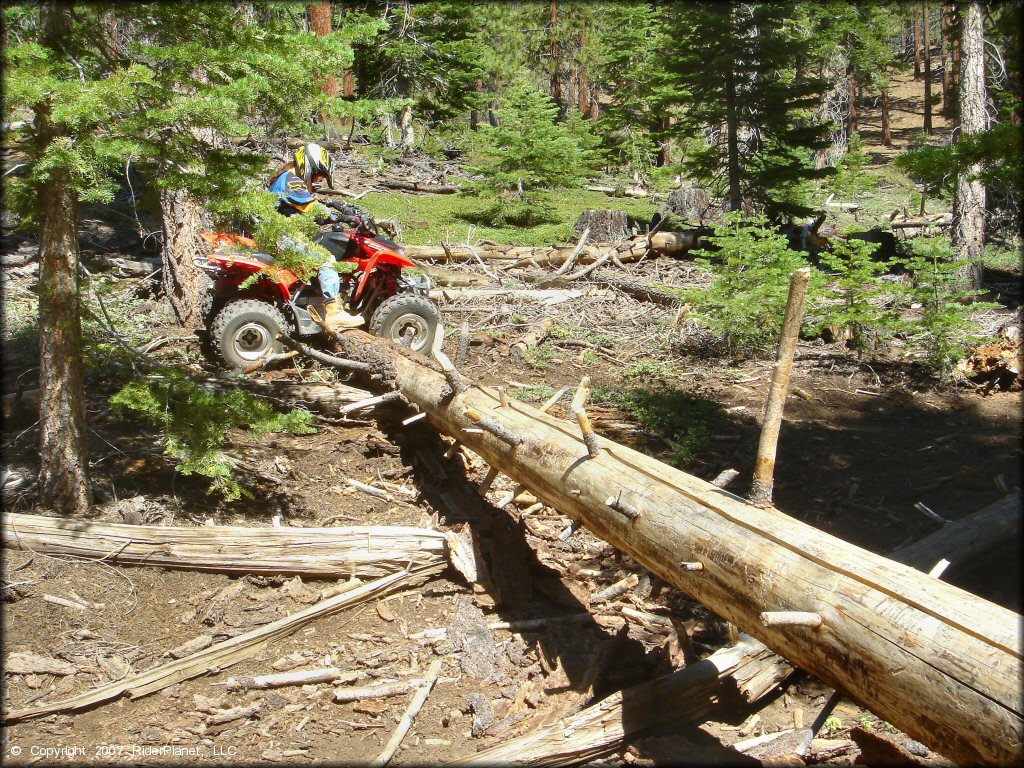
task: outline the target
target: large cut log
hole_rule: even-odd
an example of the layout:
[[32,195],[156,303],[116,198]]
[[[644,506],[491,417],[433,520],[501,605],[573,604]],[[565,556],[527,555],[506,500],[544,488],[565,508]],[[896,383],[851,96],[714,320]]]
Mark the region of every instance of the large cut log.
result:
[[906,546],[892,556],[896,559],[920,570],[928,571],[943,559],[955,566],[971,562],[980,555],[1002,544],[1020,540],[1021,524],[1021,496],[1019,492],[1002,499],[969,516],[953,522],[918,542]]
[[[772,509],[757,509],[737,496],[630,449],[590,434],[585,442],[580,430],[591,428],[581,407],[574,412],[579,424],[565,422],[511,399],[502,408],[500,394],[492,388],[469,386],[421,356],[356,330],[341,335],[344,354],[371,361],[382,379],[425,412],[431,422],[552,507],[578,521],[668,583],[675,586],[788,659],[915,738],[958,763],[1012,762],[1019,758],[1022,743],[1021,616],[928,575],[838,539]],[[770,620],[785,611],[816,615],[817,621],[783,625]]]
[[738,645],[719,650],[706,659],[678,671],[615,693],[599,702],[552,725],[537,729],[522,737],[446,764],[466,766],[551,766],[572,765],[594,759],[617,749],[628,739],[659,725],[700,719],[737,694],[747,703],[757,701],[770,691],[792,671],[792,667],[762,644],[745,636]]
[[676,254],[684,253],[692,249],[700,248],[701,244],[695,231],[684,231],[682,232],[658,232],[650,235],[650,247],[655,253]]
[[186,527],[110,524],[26,514],[5,515],[0,526],[4,547],[50,554],[62,554],[101,560],[110,564],[128,564],[237,573],[293,573],[322,577],[378,577],[406,569],[410,565],[431,565],[445,562],[445,544],[442,532],[404,526],[360,526],[332,528],[266,528],[223,526]]

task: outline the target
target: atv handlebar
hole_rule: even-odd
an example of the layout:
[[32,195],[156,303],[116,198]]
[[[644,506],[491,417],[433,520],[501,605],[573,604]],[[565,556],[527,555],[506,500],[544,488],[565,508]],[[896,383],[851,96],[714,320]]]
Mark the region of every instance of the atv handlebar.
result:
[[378,230],[375,220],[368,212],[351,203],[340,203],[332,199],[327,205],[339,213],[331,214],[330,223],[342,222],[355,228],[361,233],[377,236]]

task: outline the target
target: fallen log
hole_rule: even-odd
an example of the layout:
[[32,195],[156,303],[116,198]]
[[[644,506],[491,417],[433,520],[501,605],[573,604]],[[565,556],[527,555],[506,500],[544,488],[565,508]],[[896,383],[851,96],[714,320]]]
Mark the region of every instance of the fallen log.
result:
[[792,667],[760,643],[747,636],[737,645],[719,650],[704,660],[654,680],[614,693],[596,704],[546,727],[540,728],[524,736],[447,764],[462,766],[508,765],[521,766],[556,766],[582,763],[614,751],[627,739],[659,725],[701,719],[716,708],[723,699],[737,693],[749,704],[764,696],[792,671]]
[[271,642],[286,636],[315,619],[381,596],[398,587],[408,587],[418,584],[444,569],[444,564],[433,564],[391,574],[251,631],[211,646],[194,654],[96,688],[74,697],[2,714],[2,721],[11,723],[56,712],[78,710],[115,699],[125,694],[132,698],[139,698],[185,680],[216,670],[220,670],[252,656]]
[[587,294],[587,290],[543,289],[476,288],[443,288],[430,290],[429,295],[430,299],[452,301],[458,299],[474,298],[499,299],[506,301],[534,301],[548,303],[558,303],[568,300],[582,297]]
[[339,528],[263,528],[224,526],[184,527],[98,523],[26,514],[4,515],[0,528],[3,547],[101,560],[109,564],[142,565],[233,573],[291,573],[328,578],[370,577],[375,578],[406,569],[411,564],[422,567],[443,562],[446,556],[443,533],[419,528],[392,526],[358,526]]
[[[677,587],[788,659],[933,749],[958,762],[1011,762],[1018,759],[1022,743],[1021,618],[1014,612],[801,523],[774,509],[758,509],[732,494],[621,445],[596,437],[596,453],[585,443],[578,426],[561,421],[512,399],[502,408],[495,389],[464,385],[454,392],[436,363],[358,331],[348,331],[339,339],[347,356],[373,361],[382,378],[422,410],[433,424],[525,487],[547,505],[583,524],[667,583]],[[764,626],[762,612],[795,611],[820,614],[821,626]],[[703,569],[682,568],[679,563],[698,563]]]
[[407,191],[438,194],[454,194],[458,192],[459,188],[453,185],[444,185],[414,182],[401,181],[392,179],[384,179],[374,182],[387,188]]
[[[485,261],[520,266],[527,264],[535,266],[559,266],[572,256],[575,248],[515,248],[504,246],[489,248],[474,248],[458,245],[443,246],[417,245],[404,245],[403,250],[411,259],[445,263],[475,262],[479,259]],[[625,262],[639,260],[647,248],[647,236],[642,236],[620,243],[608,243],[586,246],[575,259],[577,264],[591,264],[611,252],[616,253],[616,257]]]
[[346,406],[365,400],[373,396],[372,392],[342,384],[329,385],[275,380],[274,381],[250,379],[239,377],[208,377],[199,379],[191,379],[200,387],[216,390],[234,388],[241,388],[265,398],[288,404],[301,406],[328,416],[338,416]]
[[1019,540],[1021,528],[1021,496],[1018,492],[1007,496],[977,512],[948,524],[925,538],[900,549],[892,555],[893,559],[920,570],[927,572],[941,560],[948,560],[951,565],[963,564],[976,559],[990,550],[1008,541]]
[[697,233],[693,231],[686,231],[682,232],[658,232],[650,236],[650,247],[653,252],[666,254],[677,254],[684,253],[692,249],[701,247]]

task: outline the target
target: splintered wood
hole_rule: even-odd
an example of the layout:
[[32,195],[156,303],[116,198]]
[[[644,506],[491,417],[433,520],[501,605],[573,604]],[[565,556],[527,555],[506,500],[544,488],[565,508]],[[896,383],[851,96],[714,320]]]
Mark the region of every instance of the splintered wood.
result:
[[402,526],[359,526],[339,528],[260,528],[223,526],[185,527],[106,524],[22,514],[5,515],[0,526],[4,547],[101,559],[108,563],[196,569],[234,573],[293,573],[331,577],[356,577],[374,578],[406,569],[409,565],[428,566],[445,562],[444,534],[438,531]]
[[705,660],[648,683],[643,683],[613,694],[594,705],[544,728],[539,728],[522,737],[447,764],[455,766],[556,766],[577,764],[605,755],[621,747],[628,738],[659,724],[697,720],[711,712],[732,692],[738,691],[746,703],[755,702],[770,691],[792,671],[792,667],[757,641],[746,637],[739,645],[717,651]]
[[4,721],[9,723],[53,713],[80,709],[115,699],[125,694],[132,698],[141,697],[182,681],[215,670],[223,669],[255,654],[269,642],[287,636],[315,619],[381,596],[396,588],[419,584],[444,568],[444,563],[434,563],[383,577],[257,629],[231,638],[186,657],[93,689],[79,696],[5,713]]

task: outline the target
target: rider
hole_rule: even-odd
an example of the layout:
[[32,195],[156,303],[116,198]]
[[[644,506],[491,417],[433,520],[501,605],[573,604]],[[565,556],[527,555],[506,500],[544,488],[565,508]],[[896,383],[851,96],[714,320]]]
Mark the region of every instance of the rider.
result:
[[333,159],[327,151],[318,144],[311,142],[297,149],[294,154],[293,160],[279,167],[271,177],[270,185],[274,183],[284,171],[291,171],[303,179],[308,192],[313,193],[313,185],[316,181],[325,180],[329,188],[333,191],[333,174],[335,166]]
[[[317,202],[312,192],[313,183],[322,179],[326,181],[329,188],[333,189],[332,176],[334,167],[333,158],[318,144],[310,143],[296,151],[293,161],[277,169],[268,188],[278,199],[277,211],[287,216],[305,212]],[[338,299],[340,288],[340,277],[333,265],[333,258],[321,266],[318,275],[324,299],[324,319],[326,324],[335,330],[362,326],[363,322],[362,316],[349,314]]]

